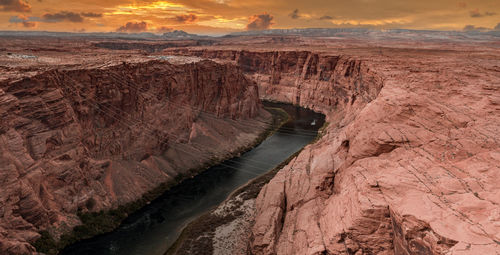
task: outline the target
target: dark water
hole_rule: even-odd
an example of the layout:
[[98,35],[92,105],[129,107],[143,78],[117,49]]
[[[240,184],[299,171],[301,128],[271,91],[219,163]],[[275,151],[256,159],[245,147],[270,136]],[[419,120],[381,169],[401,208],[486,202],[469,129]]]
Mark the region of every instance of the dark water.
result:
[[[61,254],[122,255],[162,255],[176,239],[188,223],[225,200],[229,194],[252,179],[272,169],[314,139],[316,131],[324,124],[324,116],[309,110],[289,105],[266,103],[266,106],[279,107],[287,111],[291,118],[283,127],[252,150],[237,158],[232,159],[213,167],[191,179],[186,180],[171,189],[142,209],[128,217],[118,229],[110,233],[79,242],[65,249]],[[314,121],[316,125],[311,125]]]

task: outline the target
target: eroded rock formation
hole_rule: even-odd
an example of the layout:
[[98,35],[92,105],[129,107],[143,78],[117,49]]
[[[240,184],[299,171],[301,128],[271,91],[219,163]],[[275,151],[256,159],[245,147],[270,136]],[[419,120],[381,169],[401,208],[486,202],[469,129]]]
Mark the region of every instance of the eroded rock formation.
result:
[[253,142],[266,127],[265,122],[269,121],[270,115],[262,109],[258,96],[257,86],[232,65],[223,65],[208,61],[175,66],[159,60],[134,64],[124,64],[105,68],[52,70],[41,74],[16,81],[4,81],[0,85],[0,254],[22,254],[35,252],[30,243],[39,237],[38,231],[46,229],[56,237],[71,230],[73,226],[81,224],[76,212],[107,210],[138,199],[145,193],[163,183],[172,180],[179,174],[192,174],[193,170],[227,157]]
[[263,98],[294,103],[317,110],[325,114],[329,123],[325,134],[317,143],[307,146],[298,157],[285,167],[263,188],[256,201],[256,216],[250,248],[253,254],[492,254],[500,252],[500,191],[498,184],[500,169],[499,129],[500,123],[500,85],[498,60],[492,60],[499,55],[466,57],[464,52],[420,49],[391,50],[389,55],[373,50],[365,50],[362,54],[342,55],[329,52],[260,51],[256,52],[220,49],[179,49],[170,53],[215,58],[236,63],[257,82]]

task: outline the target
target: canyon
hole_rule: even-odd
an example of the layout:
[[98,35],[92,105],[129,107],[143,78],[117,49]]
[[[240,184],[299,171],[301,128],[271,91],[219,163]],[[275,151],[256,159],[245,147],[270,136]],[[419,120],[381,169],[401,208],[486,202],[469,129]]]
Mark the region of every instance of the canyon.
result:
[[[59,52],[56,69],[48,53],[37,53],[40,61],[24,60],[23,69],[11,63],[15,60],[0,57],[0,63],[6,72],[0,84],[2,174],[0,224],[0,251],[16,254],[35,252],[32,242],[39,237],[40,230],[48,229],[57,237],[80,223],[76,212],[107,209],[139,199],[142,194],[179,174],[179,169],[197,169],[207,163],[193,144],[202,144],[208,155],[217,154],[220,160],[250,144],[265,130],[271,116],[262,109],[259,99],[295,104],[325,114],[327,122],[318,140],[307,146],[276,173],[252,201],[241,240],[222,246],[228,254],[493,254],[500,253],[500,145],[500,53],[498,41],[438,41],[357,39],[285,36],[243,36],[216,40],[213,45],[166,48],[147,57],[142,50],[127,49],[118,51],[92,48],[89,42],[74,42],[75,46],[89,43],[78,60],[69,57],[70,53]],[[106,116],[97,109],[122,108],[127,114]],[[129,121],[128,113],[141,124],[137,128],[120,124],[118,120]],[[103,52],[98,60],[91,60],[96,52]],[[154,135],[143,135],[145,127]],[[23,49],[16,49],[16,53],[28,53]],[[189,108],[177,107],[188,102]]]
[[267,127],[272,117],[262,107],[258,97],[257,85],[247,79],[232,66],[219,64],[209,61],[177,65],[148,60],[146,62],[91,69],[56,69],[18,80],[1,82],[0,87],[0,104],[2,123],[0,127],[1,174],[0,253],[15,254],[33,253],[36,249],[30,244],[41,236],[37,233],[45,229],[56,239],[81,223],[77,213],[106,210],[138,201],[146,193],[163,184],[194,175],[198,171],[221,160],[231,157],[252,144]]
[[485,52],[478,50],[461,50],[377,48],[353,48],[349,50],[283,51],[269,50],[264,47],[255,51],[211,47],[173,50],[172,54],[190,55],[227,60],[236,64],[252,79],[258,82],[262,98],[296,104],[324,113],[329,124],[323,137],[317,142],[308,146],[273,178],[262,190],[256,200],[255,217],[251,232],[249,253],[256,254],[494,254],[500,252],[500,237],[499,190],[496,184],[499,179],[500,154],[498,140],[500,121],[500,67],[498,47]]

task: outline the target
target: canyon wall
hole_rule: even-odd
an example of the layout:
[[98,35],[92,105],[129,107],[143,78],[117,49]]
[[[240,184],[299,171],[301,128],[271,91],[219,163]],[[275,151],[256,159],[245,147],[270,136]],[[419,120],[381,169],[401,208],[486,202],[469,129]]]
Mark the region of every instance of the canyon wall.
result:
[[256,52],[236,50],[199,50],[178,49],[166,51],[173,54],[195,56],[203,58],[223,60],[231,62],[239,66],[244,73],[258,84],[261,99],[290,103],[315,110],[329,116],[333,114],[344,118],[346,114],[341,109],[347,108],[358,109],[375,98],[382,87],[383,78],[358,60],[352,57],[317,53],[306,51],[270,51]]
[[15,81],[5,81],[0,84],[0,203],[0,254],[23,254],[35,252],[31,242],[39,238],[39,230],[47,230],[56,238],[81,223],[76,212],[107,210],[139,199],[142,195],[163,183],[174,180],[179,175],[192,175],[194,170],[228,157],[249,145],[266,129],[271,117],[261,106],[256,84],[247,78],[234,66],[206,61],[182,65],[175,65],[158,61],[143,62],[102,68],[82,69],[77,67],[50,71],[34,76]]
[[262,189],[256,201],[256,214],[250,245],[251,254],[493,254],[500,252],[500,189],[497,184],[500,177],[500,129],[500,92],[497,62],[487,55],[471,57],[459,51],[419,50],[391,50],[389,56],[375,50],[366,54],[348,56],[343,54],[284,51],[249,51],[214,49],[169,50],[171,54],[192,55],[237,63],[247,75],[258,83],[262,98],[293,103],[325,113],[329,123],[322,138],[314,144],[308,146]]

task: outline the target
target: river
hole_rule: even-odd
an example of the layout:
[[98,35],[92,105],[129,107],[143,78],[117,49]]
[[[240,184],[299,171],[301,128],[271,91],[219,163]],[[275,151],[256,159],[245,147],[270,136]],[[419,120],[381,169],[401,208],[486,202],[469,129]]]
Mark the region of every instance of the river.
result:
[[161,255],[172,245],[189,222],[223,202],[232,192],[252,179],[271,170],[313,140],[317,131],[324,123],[324,116],[307,109],[285,104],[265,103],[266,106],[281,108],[289,114],[290,118],[280,129],[257,146],[239,157],[226,161],[219,165],[214,166],[194,177],[186,180],[172,188],[143,208],[128,217],[115,231],[76,243],[63,250],[60,254],[71,255]]

